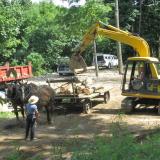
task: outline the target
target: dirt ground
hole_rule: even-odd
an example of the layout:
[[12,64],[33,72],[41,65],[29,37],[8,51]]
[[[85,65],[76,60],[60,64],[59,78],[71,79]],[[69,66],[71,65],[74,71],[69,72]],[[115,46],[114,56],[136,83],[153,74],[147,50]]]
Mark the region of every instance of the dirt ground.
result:
[[[63,144],[64,141],[71,141],[75,139],[85,141],[97,135],[102,135],[110,133],[110,127],[113,122],[120,121],[126,124],[130,131],[136,134],[144,131],[149,129],[153,129],[159,127],[160,122],[160,118],[157,113],[157,111],[151,108],[145,109],[137,109],[132,115],[128,115],[120,114],[121,112],[120,108],[122,99],[125,98],[121,94],[121,77],[118,73],[118,71],[110,70],[104,70],[100,72],[99,79],[103,85],[113,87],[110,91],[111,97],[110,101],[106,104],[98,104],[92,108],[92,112],[88,115],[74,109],[67,111],[67,113],[59,112],[54,115],[53,120],[53,125],[46,125],[46,118],[44,114],[41,114],[41,118],[39,123],[36,129],[37,140],[33,142],[23,140],[24,136],[24,122],[17,124],[16,119],[4,120],[0,120],[0,159],[2,159],[16,146],[14,145],[20,146],[20,150],[31,155],[35,155],[40,154],[47,158],[54,145],[61,143]],[[45,83],[44,78],[45,77],[37,79],[31,79],[31,81],[40,84]],[[88,76],[95,75],[90,73]]]

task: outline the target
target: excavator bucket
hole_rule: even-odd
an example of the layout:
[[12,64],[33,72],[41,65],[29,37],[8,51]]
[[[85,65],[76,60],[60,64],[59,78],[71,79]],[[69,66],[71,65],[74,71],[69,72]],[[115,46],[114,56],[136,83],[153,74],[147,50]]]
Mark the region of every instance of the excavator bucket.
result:
[[73,54],[70,60],[69,65],[71,70],[76,73],[78,71],[86,72],[85,71],[87,70],[87,66],[84,59],[83,58],[80,54]]

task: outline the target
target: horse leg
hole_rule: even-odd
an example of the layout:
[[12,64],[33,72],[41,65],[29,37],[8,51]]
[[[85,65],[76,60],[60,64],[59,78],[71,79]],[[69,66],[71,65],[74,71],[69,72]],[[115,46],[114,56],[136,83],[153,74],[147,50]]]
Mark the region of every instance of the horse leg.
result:
[[23,106],[21,106],[21,112],[23,119],[23,121],[25,117],[24,110]]
[[46,108],[47,116],[47,120],[48,124],[51,124],[51,119],[49,111],[50,111],[48,106],[44,107]]
[[53,113],[55,106],[54,108],[55,104],[54,106],[54,101],[51,97],[51,99],[48,105],[49,111],[49,115],[50,123],[51,125],[53,117]]
[[53,113],[55,109],[55,104],[52,98],[49,104],[50,114],[51,119],[50,117],[51,121],[53,120]]
[[17,105],[14,105],[13,103],[14,112],[16,116],[16,118],[19,122],[18,110],[17,109]]

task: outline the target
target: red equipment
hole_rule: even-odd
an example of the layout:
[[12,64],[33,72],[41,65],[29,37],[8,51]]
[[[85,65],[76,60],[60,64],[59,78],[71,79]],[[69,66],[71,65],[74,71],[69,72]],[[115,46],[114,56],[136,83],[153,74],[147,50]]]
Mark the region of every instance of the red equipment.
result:
[[6,62],[6,65],[2,66],[0,66],[0,83],[3,83],[8,82],[21,80],[29,78],[33,77],[32,76],[32,67],[30,62],[28,65],[24,66],[14,66],[10,67],[8,62],[7,64]]

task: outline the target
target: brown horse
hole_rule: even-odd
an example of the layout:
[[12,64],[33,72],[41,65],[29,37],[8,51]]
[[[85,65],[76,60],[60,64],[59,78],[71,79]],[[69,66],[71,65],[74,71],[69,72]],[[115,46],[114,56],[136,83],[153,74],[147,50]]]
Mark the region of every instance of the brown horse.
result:
[[37,104],[38,108],[38,110],[42,111],[42,108],[45,108],[47,115],[47,119],[48,123],[51,123],[51,119],[54,109],[54,101],[55,91],[50,86],[46,85],[42,85],[38,86],[32,83],[28,84],[23,85],[24,89],[24,102],[27,103],[28,99],[33,95],[35,95],[39,97],[39,100]]
[[10,98],[11,101],[14,107],[14,110],[16,114],[17,119],[19,119],[18,116],[17,106],[20,106],[22,111],[21,110],[23,117],[24,115],[24,105],[28,103],[28,99],[33,95],[35,95],[39,97],[39,100],[37,104],[38,108],[39,111],[43,109],[41,108],[45,108],[47,115],[47,119],[48,123],[51,123],[51,119],[54,108],[54,97],[55,93],[53,89],[50,86],[46,85],[42,85],[38,86],[32,83],[28,84],[25,83],[25,84],[16,85],[16,88],[13,84],[10,88],[9,86],[8,89],[7,97]]
[[[7,84],[6,87],[6,94],[7,98],[11,103],[14,110],[14,112],[16,116],[17,120],[19,120],[19,116],[18,114],[19,110],[20,110],[23,117],[23,118],[25,117],[24,112],[24,103],[22,95],[21,87],[20,84],[14,83],[10,83],[12,84]],[[17,108],[20,107],[20,109]]]

